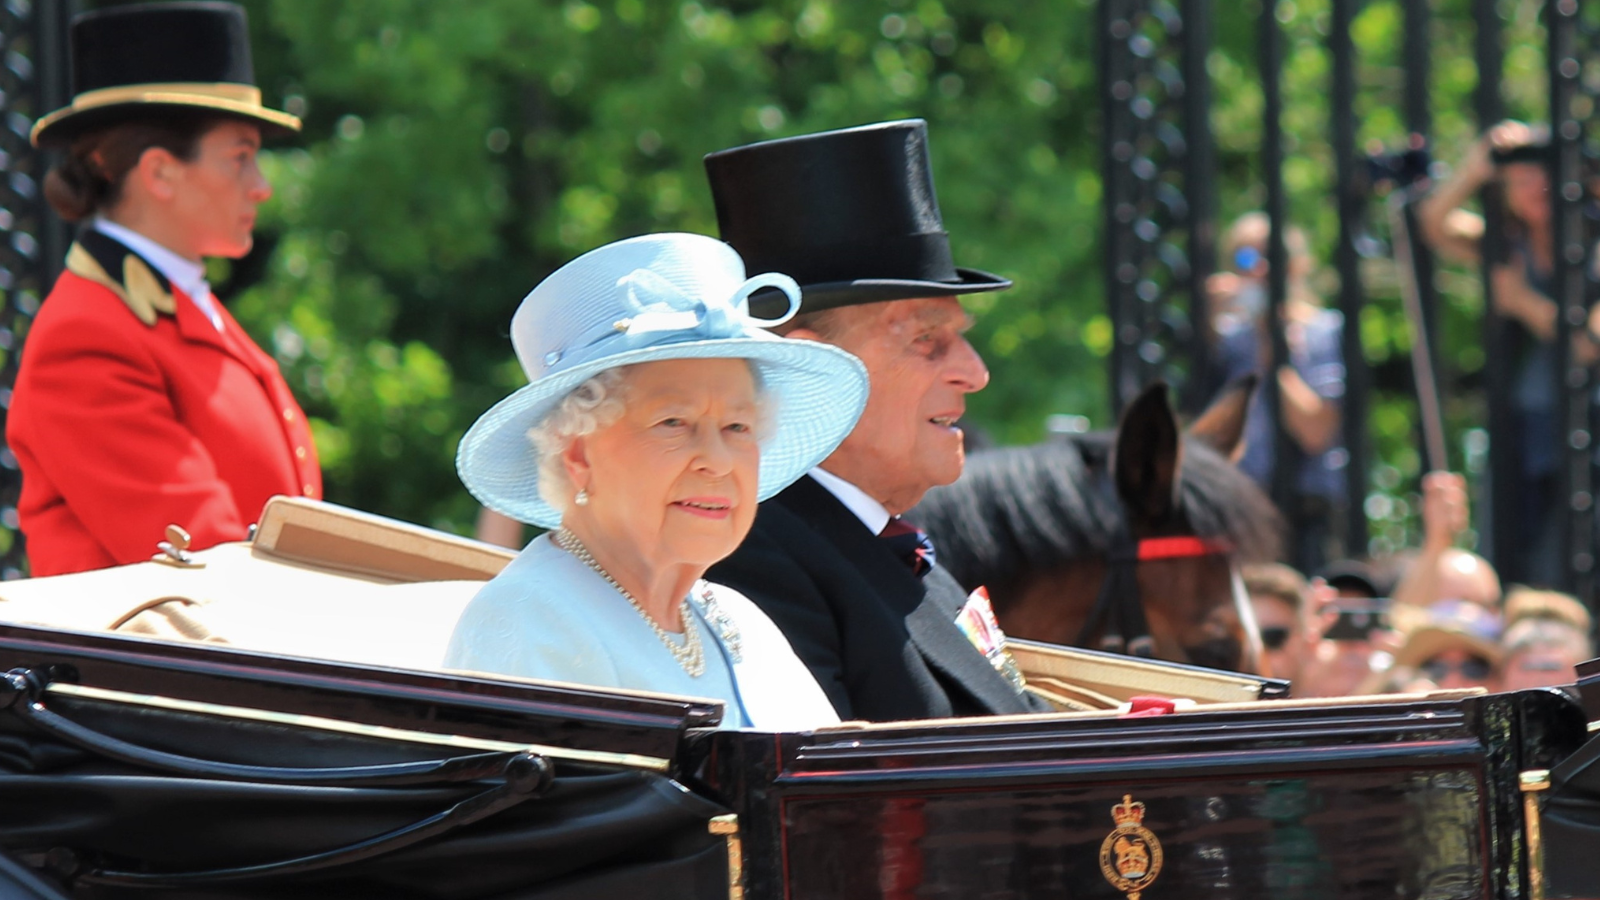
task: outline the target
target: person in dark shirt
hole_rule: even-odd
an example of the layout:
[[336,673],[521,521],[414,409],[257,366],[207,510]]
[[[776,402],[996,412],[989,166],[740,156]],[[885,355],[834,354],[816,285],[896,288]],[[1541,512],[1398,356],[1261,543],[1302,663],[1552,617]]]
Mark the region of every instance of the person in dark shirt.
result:
[[[1558,309],[1554,296],[1554,241],[1548,162],[1550,147],[1548,129],[1509,120],[1496,125],[1475,142],[1450,177],[1432,189],[1416,206],[1420,234],[1434,252],[1453,262],[1481,265],[1485,219],[1463,208],[1485,186],[1495,186],[1503,198],[1506,256],[1490,267],[1493,308],[1511,324],[1515,342],[1511,396],[1514,434],[1494,436],[1494,452],[1515,454],[1518,506],[1513,512],[1519,524],[1511,571],[1519,580],[1551,585],[1561,581],[1558,501],[1561,446],[1556,370],[1559,361],[1555,343]],[[1596,359],[1596,344],[1579,336],[1573,345],[1574,358],[1589,365]]]
[[[956,480],[964,465],[963,435],[958,425],[967,395],[986,386],[989,372],[963,334],[970,322],[956,295],[1009,288],[1009,280],[954,265],[932,187],[925,122],[912,119],[766,142],[711,154],[706,161],[722,235],[754,268],[788,273],[802,285],[801,314],[782,331],[788,339],[825,341],[859,356],[870,374],[870,396],[860,422],[839,448],[808,475],[761,506],[751,533],[731,557],[713,567],[707,576],[748,596],[777,623],[844,719],[889,720],[1043,711],[1048,707],[1025,692],[984,597],[967,594],[937,563],[926,537],[898,517],[933,487]],[[759,295],[752,299],[752,313],[762,314]]]
[[[1337,542],[1344,510],[1348,453],[1341,440],[1341,412],[1346,372],[1341,345],[1344,321],[1341,313],[1324,308],[1308,282],[1313,266],[1303,231],[1290,227],[1285,242],[1289,260],[1289,290],[1281,316],[1290,358],[1277,374],[1279,410],[1270,409],[1266,391],[1257,391],[1246,423],[1245,450],[1238,466],[1264,487],[1271,488],[1276,459],[1275,431],[1280,425],[1288,431],[1293,458],[1284,463],[1294,468],[1294,491],[1284,512],[1291,526],[1293,563],[1303,571],[1314,571],[1343,553]],[[1229,229],[1222,248],[1233,269],[1213,277],[1210,286],[1217,319],[1219,386],[1251,373],[1264,377],[1272,362],[1270,334],[1267,330],[1266,247],[1271,224],[1265,214],[1256,211],[1240,217]]]

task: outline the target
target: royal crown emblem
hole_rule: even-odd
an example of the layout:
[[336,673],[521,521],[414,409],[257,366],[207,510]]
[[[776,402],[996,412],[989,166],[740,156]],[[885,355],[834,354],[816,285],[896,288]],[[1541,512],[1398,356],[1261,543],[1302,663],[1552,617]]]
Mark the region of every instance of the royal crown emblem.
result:
[[1100,866],[1105,879],[1130,900],[1139,900],[1142,893],[1154,883],[1161,871],[1164,860],[1163,850],[1159,839],[1143,825],[1146,809],[1145,803],[1132,800],[1131,795],[1124,795],[1123,802],[1112,806],[1111,815],[1116,827],[1102,842],[1100,853]]

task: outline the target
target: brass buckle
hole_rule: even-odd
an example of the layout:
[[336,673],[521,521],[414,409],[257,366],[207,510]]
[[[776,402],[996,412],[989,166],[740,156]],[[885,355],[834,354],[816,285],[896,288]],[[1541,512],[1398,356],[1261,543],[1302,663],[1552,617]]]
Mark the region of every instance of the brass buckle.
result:
[[186,530],[175,524],[171,524],[165,529],[166,540],[157,543],[157,547],[161,551],[152,557],[152,561],[180,568],[205,568],[205,563],[197,560],[189,550],[191,543],[191,537]]

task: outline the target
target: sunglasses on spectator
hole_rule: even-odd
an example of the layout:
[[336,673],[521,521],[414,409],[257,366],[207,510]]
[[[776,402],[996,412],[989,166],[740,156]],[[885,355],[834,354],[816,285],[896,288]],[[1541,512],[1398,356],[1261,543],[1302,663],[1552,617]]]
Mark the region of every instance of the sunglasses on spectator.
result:
[[1419,666],[1419,671],[1435,682],[1443,680],[1452,672],[1457,672],[1466,680],[1485,680],[1493,673],[1493,667],[1489,660],[1479,656],[1472,656],[1458,663],[1453,663],[1440,658],[1430,659]]
[[1264,648],[1269,651],[1279,651],[1287,644],[1291,631],[1288,627],[1268,627],[1259,629]]

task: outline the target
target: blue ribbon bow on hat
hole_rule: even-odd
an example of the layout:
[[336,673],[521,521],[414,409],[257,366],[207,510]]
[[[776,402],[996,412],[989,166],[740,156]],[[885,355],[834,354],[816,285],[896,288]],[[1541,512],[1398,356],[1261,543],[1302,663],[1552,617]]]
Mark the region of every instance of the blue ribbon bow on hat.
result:
[[[771,337],[760,330],[783,324],[799,312],[801,289],[792,277],[779,273],[766,273],[746,279],[730,296],[690,296],[655,271],[640,268],[617,280],[622,307],[632,313],[603,328],[594,329],[574,341],[575,349],[560,356],[563,369],[595,358],[659,345],[745,337]],[[775,288],[784,292],[790,303],[783,315],[769,319],[753,316],[748,313],[748,298],[764,288]]]

